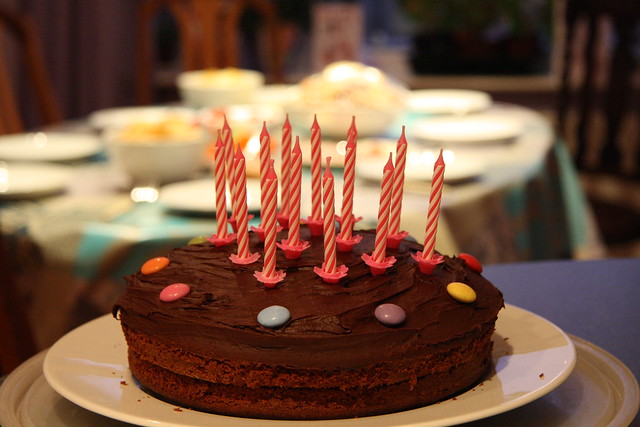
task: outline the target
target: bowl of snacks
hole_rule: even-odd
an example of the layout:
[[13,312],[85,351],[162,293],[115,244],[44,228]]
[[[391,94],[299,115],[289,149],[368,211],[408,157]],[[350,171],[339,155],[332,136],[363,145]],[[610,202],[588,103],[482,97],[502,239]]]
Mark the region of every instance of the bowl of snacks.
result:
[[176,83],[182,100],[186,105],[194,108],[223,106],[235,104],[244,104],[252,102],[256,91],[264,85],[265,78],[263,73],[252,70],[233,68],[226,68],[222,69],[211,69],[188,71],[178,74]]
[[115,166],[128,175],[136,185],[156,185],[189,179],[207,166],[207,149],[211,142],[211,137],[203,128],[194,122],[177,117],[153,122],[139,122],[120,127],[112,127],[105,130],[103,136],[109,155]]
[[398,118],[406,108],[409,92],[405,87],[388,76],[379,69],[356,62],[340,61],[329,65],[320,72],[307,77],[300,82],[298,98],[284,107],[293,126],[300,130],[309,130],[315,116],[325,137],[345,139],[353,117],[355,117],[358,136],[375,136],[384,133]]

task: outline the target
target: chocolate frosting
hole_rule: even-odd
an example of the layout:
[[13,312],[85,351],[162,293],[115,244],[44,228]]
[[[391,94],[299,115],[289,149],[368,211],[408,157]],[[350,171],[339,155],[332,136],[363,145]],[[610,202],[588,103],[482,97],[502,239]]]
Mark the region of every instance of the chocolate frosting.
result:
[[[127,326],[169,344],[206,357],[279,365],[294,368],[361,368],[406,357],[408,352],[420,353],[439,346],[444,349],[468,335],[479,333],[483,326],[493,323],[503,304],[502,293],[479,274],[468,268],[461,258],[446,256],[431,275],[421,274],[410,254],[423,249],[420,245],[405,239],[397,250],[388,250],[386,254],[398,260],[384,275],[372,276],[367,265],[360,258],[362,253],[371,253],[375,238],[374,231],[358,231],[363,240],[350,253],[337,252],[338,265],[345,264],[349,269],[346,277],[337,284],[327,284],[312,270],[323,263],[323,237],[311,237],[306,228],[302,228],[300,237],[312,244],[298,260],[287,260],[281,250],[277,251],[277,268],[286,270],[286,278],[274,288],[267,288],[255,279],[252,273],[262,269],[262,259],[250,265],[236,265],[228,259],[236,250],[235,244],[219,247],[207,242],[175,249],[168,254],[170,265],[155,273],[146,276],[139,272],[126,277],[127,288],[114,306],[113,312]],[[394,303],[405,310],[408,319],[400,326],[388,328],[375,319],[374,310],[382,303]],[[263,308],[279,304],[290,311],[291,319],[280,328],[270,329],[259,325],[257,315]],[[446,292],[446,285],[453,281],[464,282],[476,291],[477,301],[469,304],[458,303]],[[164,287],[179,282],[188,284],[192,290],[186,297],[174,302],[161,302],[158,296]],[[250,244],[252,252],[262,252],[262,244],[252,232]],[[278,235],[278,241],[286,237],[286,231]]]

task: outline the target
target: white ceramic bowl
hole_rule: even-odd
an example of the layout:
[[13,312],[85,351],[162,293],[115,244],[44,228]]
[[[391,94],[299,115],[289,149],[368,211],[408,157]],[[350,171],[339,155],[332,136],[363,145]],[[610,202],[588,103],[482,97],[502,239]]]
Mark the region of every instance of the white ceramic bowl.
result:
[[207,148],[210,143],[210,138],[204,129],[198,127],[194,133],[183,138],[177,137],[132,139],[131,137],[123,137],[123,128],[110,128],[105,130],[103,136],[109,155],[115,166],[128,175],[132,180],[134,185],[152,186],[189,179],[195,177],[196,173],[206,168]]
[[253,101],[256,91],[264,85],[265,78],[263,73],[257,71],[231,68],[213,69],[190,71],[180,73],[177,78],[177,86],[183,102],[188,106],[196,108],[225,106],[235,104],[245,104]]

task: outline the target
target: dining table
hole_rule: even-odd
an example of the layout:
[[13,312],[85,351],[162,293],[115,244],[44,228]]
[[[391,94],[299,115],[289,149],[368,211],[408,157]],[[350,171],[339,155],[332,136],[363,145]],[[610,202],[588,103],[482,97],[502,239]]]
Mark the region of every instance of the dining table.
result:
[[[636,329],[640,322],[640,312],[636,309],[640,299],[639,275],[640,271],[640,258],[589,260],[552,260],[485,265],[483,274],[503,292],[507,311],[517,309],[540,322],[548,322],[565,336],[575,349],[575,365],[566,377],[552,388],[528,403],[503,409],[494,408],[491,417],[468,413],[468,426],[501,426],[506,425],[539,426],[639,426],[640,420],[637,414],[640,402],[638,383],[640,376],[640,345]],[[22,364],[5,379],[0,389],[0,424],[6,427],[29,425],[38,426],[83,426],[90,425],[113,426],[126,425],[116,403],[108,412],[105,408],[96,413],[62,397],[45,380],[42,369],[49,350],[45,349]],[[221,422],[225,425],[241,425],[262,426],[283,425],[300,426],[313,425],[330,427],[345,425],[388,426],[405,425],[426,426],[459,424],[454,418],[432,419],[427,417],[409,423],[397,421],[403,414],[388,416],[367,417],[356,419],[306,422],[296,421],[244,420],[226,417],[222,420],[213,415],[209,423]],[[117,401],[122,390],[134,385],[116,382],[110,395]],[[505,386],[504,399],[512,401],[524,393],[517,390],[507,391]],[[148,420],[137,424],[157,425],[159,415],[149,414]],[[535,325],[519,333],[536,337]],[[191,411],[181,407],[179,415],[187,417]],[[457,407],[458,417],[465,412],[464,407]],[[494,371],[484,382],[494,381],[493,377]],[[506,356],[506,364],[517,362]],[[507,339],[510,337],[494,337],[494,341]],[[483,393],[475,389],[466,393]],[[119,368],[112,364],[111,370]]]
[[[130,118],[146,109],[155,114],[166,109],[189,108],[180,104],[107,109],[27,134],[0,136],[0,228],[7,243],[19,293],[27,303],[37,349],[46,349],[72,328],[108,312],[124,286],[123,276],[136,271],[143,262],[152,257],[165,255],[172,248],[185,245],[193,236],[212,235],[216,226],[214,186],[211,168],[204,168],[185,181],[168,183],[156,189],[160,197],[155,201],[133,201],[130,180],[112,157],[102,138],[108,123]],[[404,126],[408,143],[408,157],[401,216],[401,229],[420,242],[424,238],[430,194],[432,159],[442,147],[447,159],[436,245],[436,250],[447,254],[470,253],[487,265],[549,259],[581,259],[601,256],[602,246],[566,145],[555,133],[552,121],[539,112],[525,106],[491,101],[482,110],[447,114],[426,112],[418,106],[406,108],[383,133],[358,136],[353,215],[361,218],[355,228],[376,228],[383,160],[394,154]],[[464,141],[431,140],[423,134],[438,122],[449,118],[467,120],[488,119],[515,125],[505,137],[478,141],[482,127]],[[335,176],[336,212],[341,212],[343,143],[339,138],[323,137],[322,154],[332,156]],[[253,225],[260,223],[259,187],[255,164],[247,155],[247,165],[254,171],[246,186],[253,201],[249,206]],[[39,146],[60,139],[72,150],[55,157],[39,157]],[[302,216],[310,214],[310,163],[304,160]],[[279,162],[279,141],[284,114],[268,120],[274,144],[273,157]],[[13,194],[6,179],[17,176],[11,168],[18,162],[25,186]],[[297,126],[293,131],[300,136],[304,156],[309,156],[309,128]],[[276,94],[284,89],[277,84],[257,100],[284,100]],[[252,118],[253,134],[260,132],[262,121]],[[203,109],[189,109],[199,116]]]

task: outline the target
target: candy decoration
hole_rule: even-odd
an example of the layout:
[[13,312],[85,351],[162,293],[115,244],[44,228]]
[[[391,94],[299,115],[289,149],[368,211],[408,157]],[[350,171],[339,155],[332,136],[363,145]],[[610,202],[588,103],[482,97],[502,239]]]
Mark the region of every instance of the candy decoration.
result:
[[441,263],[443,258],[438,255],[434,256],[434,252],[442,192],[444,181],[445,164],[443,158],[443,152],[441,149],[439,156],[434,166],[427,221],[426,233],[423,251],[412,255],[413,258],[418,261],[420,271],[426,274],[432,274],[436,264]]
[[472,303],[476,301],[476,293],[471,287],[464,283],[460,282],[452,282],[447,285],[446,289],[449,295],[457,301],[463,303]]
[[208,241],[208,237],[207,236],[199,235],[201,236],[196,236],[191,239],[188,241],[188,245],[191,245],[200,244]]
[[335,222],[335,206],[334,183],[334,177],[331,171],[330,166],[331,157],[327,157],[327,161],[325,171],[323,178],[323,196],[324,216],[323,220],[324,242],[324,261],[321,267],[314,267],[314,272],[320,276],[326,283],[336,283],[347,274],[348,269],[345,265],[341,265],[338,269],[336,265],[336,245]]
[[388,231],[388,226],[391,196],[391,190],[394,167],[392,161],[392,156],[390,152],[388,161],[383,169],[383,176],[381,186],[380,198],[374,250],[371,255],[365,254],[361,256],[364,261],[370,268],[371,272],[374,276],[382,274],[396,261],[395,257],[386,257],[386,243]]
[[234,202],[234,210],[236,211],[237,225],[237,254],[231,254],[229,258],[234,264],[249,264],[255,262],[260,257],[259,253],[251,253],[249,249],[248,224],[249,217],[247,213],[246,178],[246,171],[245,160],[239,145],[234,158],[234,176],[233,180],[234,186],[234,192],[237,196]]
[[276,271],[276,228],[277,222],[276,220],[278,180],[273,167],[273,160],[270,160],[268,169],[265,175],[265,179],[262,198],[263,203],[261,214],[263,224],[262,224],[265,234],[264,247],[263,270],[259,272],[255,272],[254,276],[267,287],[273,287],[285,277],[286,273],[281,270]]
[[338,219],[341,225],[339,236],[336,240],[338,250],[345,252],[351,251],[354,245],[359,243],[362,237],[359,235],[353,236],[352,232],[355,219],[353,215],[353,204],[355,176],[356,149],[357,131],[355,124],[355,115],[348,132],[343,175],[343,193],[341,217]]
[[267,307],[260,311],[257,317],[257,320],[259,324],[265,327],[273,329],[280,327],[290,320],[290,313],[288,309],[282,306],[276,305],[271,306]]
[[213,234],[209,240],[217,246],[222,246],[231,243],[235,238],[235,234],[228,234],[227,228],[226,191],[225,156],[225,149],[220,130],[218,130],[218,137],[215,145],[214,168],[214,175],[216,198],[216,208],[217,234]]
[[482,265],[474,256],[467,253],[460,253],[458,256],[459,258],[464,260],[467,265],[473,270],[479,273],[483,272],[483,267]]
[[287,221],[289,225],[288,235],[288,239],[284,239],[276,246],[284,250],[286,259],[296,259],[300,257],[303,251],[309,247],[309,242],[300,240],[300,212],[301,190],[302,168],[302,153],[300,148],[299,137],[296,137],[296,141],[292,153],[291,163],[292,165],[290,177],[290,191],[291,195],[289,202],[288,213],[289,217]]
[[382,324],[389,327],[398,326],[405,322],[406,318],[406,312],[402,308],[395,304],[389,303],[379,305],[375,310],[374,313],[375,318]]
[[312,210],[311,214],[306,221],[310,231],[313,236],[319,236],[323,234],[322,205],[322,197],[321,144],[321,131],[315,115],[311,130],[311,174]]
[[163,302],[173,302],[178,300],[184,297],[190,293],[190,286],[186,284],[182,283],[175,283],[164,288],[160,293],[159,299]]
[[281,209],[278,217],[278,221],[283,228],[288,228],[289,216],[288,214],[291,189],[290,183],[291,163],[291,126],[287,114],[282,130],[281,159]]
[[163,257],[157,257],[149,260],[144,263],[141,268],[141,273],[145,275],[152,274],[163,269],[168,266],[170,262],[169,258]]
[[401,135],[397,143],[396,150],[396,160],[393,178],[389,226],[387,241],[387,247],[397,249],[401,241],[408,236],[408,232],[399,230],[400,226],[402,205],[403,191],[405,176],[405,171],[407,147],[407,143],[405,135],[405,128],[403,125]]

